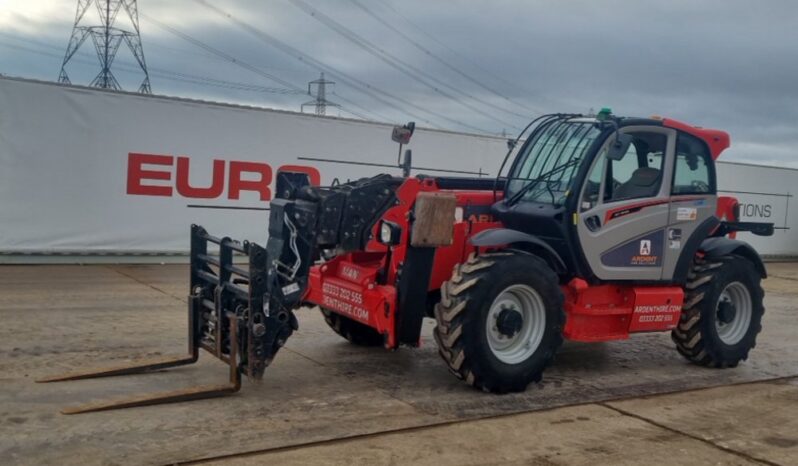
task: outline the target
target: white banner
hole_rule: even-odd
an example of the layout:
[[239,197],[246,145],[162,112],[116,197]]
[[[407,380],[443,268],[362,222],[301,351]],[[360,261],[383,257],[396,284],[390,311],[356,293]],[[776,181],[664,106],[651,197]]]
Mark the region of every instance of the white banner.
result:
[[778,256],[798,256],[798,203],[792,198],[798,189],[798,169],[767,167],[736,163],[722,162],[717,165],[719,195],[731,196],[737,198],[740,204],[740,221],[773,223],[776,229],[772,237],[761,237],[748,233],[739,233],[737,238],[748,242],[763,255]]
[[[391,125],[162,97],[112,92],[0,77],[0,255],[0,262],[10,254],[185,253],[189,247],[189,227],[193,222],[205,226],[211,233],[261,242],[266,238],[269,200],[274,196],[274,175],[283,166],[299,166],[318,176],[323,184],[387,172],[399,175],[399,169],[325,162],[320,159],[389,165],[397,163],[398,145],[390,140]],[[745,220],[774,222],[780,228],[774,237],[765,239],[744,233],[741,238],[749,241],[763,254],[798,255],[795,219],[798,202],[792,202],[790,191],[798,179],[798,170],[721,163],[718,170],[720,187],[741,200]],[[436,169],[478,173],[493,177],[506,149],[504,139],[450,132],[419,129],[407,147],[413,150],[413,165],[430,174],[447,174]]]
[[[319,175],[324,184],[383,173],[401,174],[399,169],[302,160],[303,157],[396,165],[399,146],[391,140],[391,125],[160,97],[117,93],[19,80],[0,78],[0,251],[48,253],[113,253],[188,252],[190,224],[203,224],[211,233],[265,242],[268,214],[265,209],[273,195],[275,173],[281,166],[300,166]],[[419,129],[406,147],[413,150],[413,166],[493,175],[505,151],[504,139]],[[419,171],[432,174],[447,173],[427,169]]]

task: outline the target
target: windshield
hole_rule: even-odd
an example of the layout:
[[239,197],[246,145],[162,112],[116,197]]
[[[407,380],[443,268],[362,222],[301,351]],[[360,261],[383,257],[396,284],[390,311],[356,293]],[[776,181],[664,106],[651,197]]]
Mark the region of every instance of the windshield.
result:
[[512,199],[521,196],[515,201],[526,201],[543,202],[561,205],[573,188],[572,180],[578,169],[581,161],[590,146],[601,133],[601,129],[596,126],[594,121],[566,121],[560,120],[549,125],[534,134],[531,139],[523,148],[509,174],[507,188],[506,199]]

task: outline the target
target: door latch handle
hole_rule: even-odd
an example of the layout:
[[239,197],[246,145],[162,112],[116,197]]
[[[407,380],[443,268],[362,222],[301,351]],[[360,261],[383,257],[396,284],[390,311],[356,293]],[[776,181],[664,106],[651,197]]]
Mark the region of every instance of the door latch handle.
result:
[[587,227],[590,231],[594,232],[600,229],[601,227],[601,223],[600,219],[597,215],[593,215],[585,219],[585,223]]

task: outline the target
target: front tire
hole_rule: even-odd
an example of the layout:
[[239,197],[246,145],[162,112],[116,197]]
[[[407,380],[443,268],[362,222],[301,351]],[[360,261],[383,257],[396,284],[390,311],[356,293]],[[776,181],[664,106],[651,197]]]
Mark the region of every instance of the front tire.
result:
[[441,286],[441,302],[435,307],[436,327],[434,333],[441,356],[455,375],[473,386],[486,391],[499,393],[523,391],[529,383],[541,380],[543,370],[549,365],[562,342],[562,330],[564,323],[563,298],[557,275],[544,261],[535,256],[520,252],[498,252],[469,257],[467,261],[455,267],[451,279]]
[[672,332],[672,337],[680,354],[695,364],[717,368],[734,367],[747,358],[751,349],[755,348],[757,335],[761,330],[761,321],[764,311],[763,301],[764,292],[761,286],[761,276],[752,263],[744,257],[732,255],[720,258],[696,260],[688,277],[688,282],[685,288],[685,302],[678,326]]

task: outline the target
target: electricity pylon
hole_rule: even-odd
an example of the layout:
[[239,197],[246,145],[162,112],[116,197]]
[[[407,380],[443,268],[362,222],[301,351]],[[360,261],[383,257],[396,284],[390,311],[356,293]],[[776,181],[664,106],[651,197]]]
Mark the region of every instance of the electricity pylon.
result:
[[[71,84],[66,69],[68,63],[89,36],[93,43],[102,69],[91,82],[89,86],[119,90],[122,88],[111,70],[115,56],[122,42],[126,44],[143,71],[144,78],[137,92],[151,94],[149,77],[142,46],[139,28],[137,0],[78,0],[75,19],[70,39],[66,50],[59,77],[59,82]],[[120,9],[124,9],[132,24],[133,30],[127,30],[114,26]],[[93,3],[99,14],[100,24],[83,24],[88,22],[82,20]]]
[[[324,77],[324,73],[322,72],[319,79],[308,83],[308,94],[315,97],[314,100],[301,104],[301,112],[304,112],[305,106],[315,106],[315,114],[323,117],[326,113],[326,109],[328,106],[333,107],[340,107],[339,104],[326,100],[326,86],[335,84],[334,82],[326,80]],[[315,84],[316,88],[316,92],[315,93],[311,90]]]

